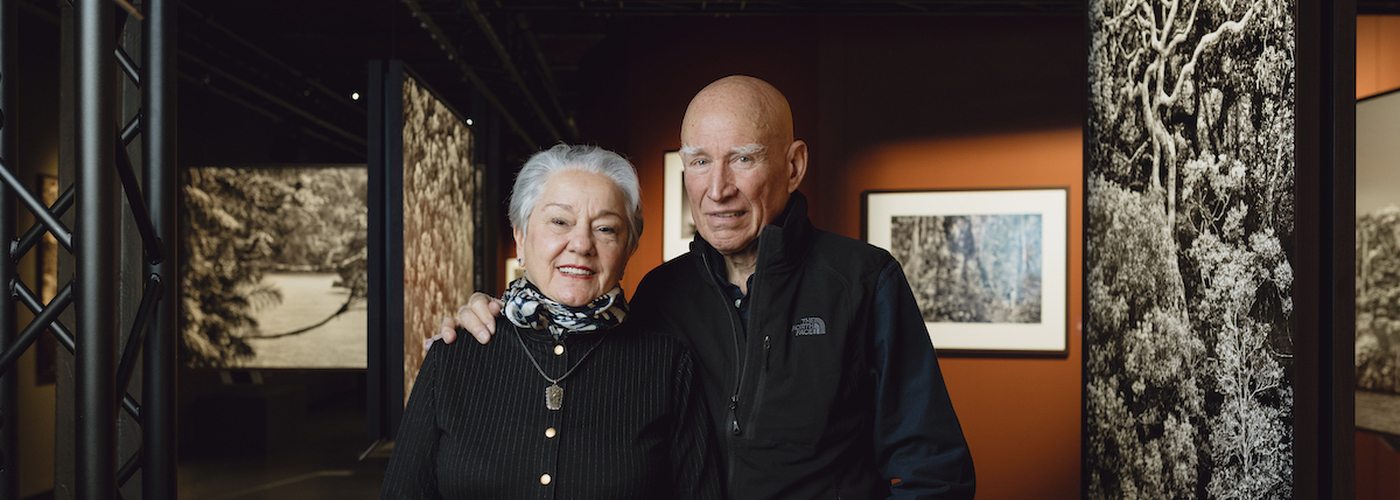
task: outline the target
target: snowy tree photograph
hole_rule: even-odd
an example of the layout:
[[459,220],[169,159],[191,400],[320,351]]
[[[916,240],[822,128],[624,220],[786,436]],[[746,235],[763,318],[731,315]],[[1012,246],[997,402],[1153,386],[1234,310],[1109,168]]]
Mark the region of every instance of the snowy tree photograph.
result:
[[1293,352],[1294,202],[1295,4],[1282,0],[1096,0],[1089,2],[1090,58],[1085,160],[1086,180],[1084,366],[1084,496],[1089,499],[1288,499],[1293,495]]

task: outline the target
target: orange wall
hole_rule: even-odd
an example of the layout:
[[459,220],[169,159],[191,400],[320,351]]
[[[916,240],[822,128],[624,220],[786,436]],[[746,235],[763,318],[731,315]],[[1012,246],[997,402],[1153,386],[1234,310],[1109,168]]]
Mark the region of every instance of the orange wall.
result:
[[1358,99],[1400,88],[1400,16],[1357,16],[1357,31],[1356,78]]
[[1080,475],[1081,338],[1078,329],[1081,307],[1082,140],[1079,127],[1057,130],[907,141],[876,147],[831,183],[836,216],[826,226],[844,235],[860,234],[860,192],[868,190],[915,189],[975,189],[1017,187],[1069,187],[1068,319],[1070,332],[1069,355],[1064,359],[940,358],[940,363],[977,466],[979,499],[1079,499]]
[[631,291],[645,273],[662,262],[662,152],[679,147],[679,124],[690,97],[707,83],[726,74],[744,73],[764,78],[786,93],[793,106],[797,137],[809,143],[813,162],[801,189],[810,198],[816,226],[859,239],[861,191],[877,189],[973,189],[1007,187],[1068,187],[1070,200],[1069,306],[1070,350],[1067,357],[1051,359],[942,358],[943,372],[977,466],[979,499],[1077,499],[1080,495],[1081,342],[1076,326],[1080,315],[1081,135],[1084,67],[1082,19],[1069,17],[803,19],[799,18],[678,19],[659,18],[620,24],[590,67],[597,87],[584,93],[592,101],[578,119],[586,141],[623,152],[638,166],[647,227],[622,283]]
[[[1400,88],[1400,16],[1357,16],[1357,40],[1356,73],[1358,99]],[[1356,466],[1355,475],[1357,500],[1376,500],[1400,498],[1400,453],[1385,446],[1375,434],[1359,431],[1356,434]]]

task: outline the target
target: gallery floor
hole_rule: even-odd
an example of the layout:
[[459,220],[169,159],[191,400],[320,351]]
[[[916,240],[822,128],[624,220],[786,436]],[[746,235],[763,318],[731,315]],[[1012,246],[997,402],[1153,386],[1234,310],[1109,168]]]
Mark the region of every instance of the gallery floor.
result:
[[387,449],[378,449],[361,460],[360,456],[370,444],[365,437],[364,400],[352,400],[309,412],[298,434],[274,452],[262,454],[232,454],[182,458],[179,465],[179,498],[185,500],[323,499],[377,499],[389,453]]

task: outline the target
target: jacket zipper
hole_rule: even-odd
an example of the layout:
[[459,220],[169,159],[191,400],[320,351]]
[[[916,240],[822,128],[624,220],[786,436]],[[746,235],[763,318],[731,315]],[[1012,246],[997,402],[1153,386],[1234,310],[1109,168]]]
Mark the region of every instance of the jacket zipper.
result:
[[[730,435],[727,439],[740,435],[742,431],[737,418],[737,409],[740,399],[741,382],[745,360],[743,356],[742,341],[735,320],[738,311],[726,306],[729,312],[728,316],[731,324],[731,333],[734,340],[735,350],[735,376],[734,387],[728,409],[729,431]],[[728,472],[727,477],[732,480],[736,455],[735,446],[731,445],[728,451]],[[701,252],[702,261],[705,266],[705,271],[713,274],[709,256]],[[722,288],[715,286],[716,293],[720,296],[721,302],[729,306],[729,301]]]

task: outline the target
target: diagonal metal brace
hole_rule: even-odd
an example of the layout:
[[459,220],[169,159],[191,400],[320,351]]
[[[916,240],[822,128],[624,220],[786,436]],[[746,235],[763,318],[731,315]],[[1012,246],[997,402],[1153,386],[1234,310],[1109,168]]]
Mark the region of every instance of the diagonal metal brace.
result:
[[127,343],[122,353],[116,379],[116,396],[120,398],[126,394],[136,365],[137,357],[141,351],[144,336],[152,313],[159,303],[163,289],[161,285],[161,277],[157,274],[151,274],[146,281],[141,302],[132,328],[128,336]]
[[137,471],[140,470],[144,448],[138,448],[134,454],[126,460],[119,470],[117,479],[119,488],[126,485],[130,478],[134,476]]
[[[19,239],[12,243],[10,251],[13,261],[17,262],[31,249],[37,244],[42,236],[48,232],[45,226],[41,223],[36,223]],[[49,209],[56,217],[62,217],[73,204],[75,199],[74,185],[70,185],[57,199]]]
[[139,88],[141,86],[140,75],[140,69],[131,57],[121,46],[117,46],[114,50],[114,54],[119,64],[122,68],[127,77],[131,80],[134,85]]
[[[12,291],[16,293],[20,301],[32,312],[36,314],[43,310],[45,306],[41,302],[36,294],[29,289],[23,282],[15,280],[13,284]],[[74,353],[76,348],[73,334],[67,328],[61,321],[55,319],[49,326],[51,330],[61,345],[67,349],[69,353]]]
[[53,233],[58,241],[67,251],[72,252],[72,232],[53,215],[14,175],[9,167],[4,161],[0,159],[0,181],[4,182],[26,207],[41,222]]
[[120,133],[120,136],[124,145],[129,145],[141,131],[142,115],[142,111],[138,109],[137,113],[128,122],[122,129]]
[[137,183],[132,164],[121,138],[117,137],[115,142],[116,148],[116,162],[117,170],[136,224],[143,241],[143,249],[148,263],[152,265],[160,264],[164,259],[163,248],[160,239],[157,235],[153,225],[139,185]]
[[[34,319],[23,330],[8,350],[0,354],[0,372],[8,372],[17,359],[22,355],[39,336],[73,300],[72,291],[72,282],[60,290],[48,307],[43,308]],[[16,281],[11,281],[12,290]]]

